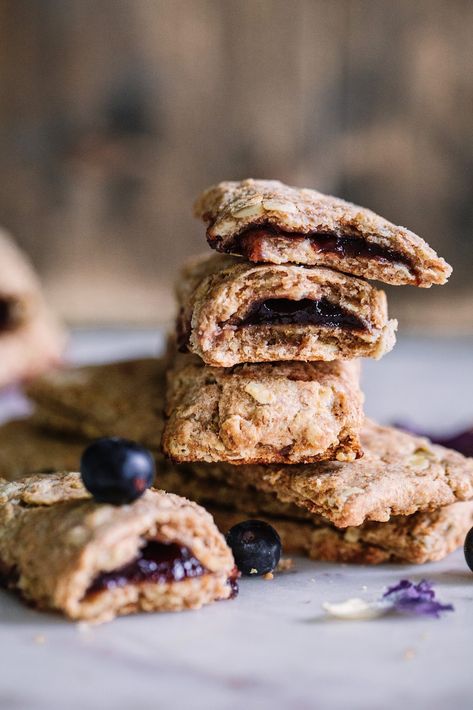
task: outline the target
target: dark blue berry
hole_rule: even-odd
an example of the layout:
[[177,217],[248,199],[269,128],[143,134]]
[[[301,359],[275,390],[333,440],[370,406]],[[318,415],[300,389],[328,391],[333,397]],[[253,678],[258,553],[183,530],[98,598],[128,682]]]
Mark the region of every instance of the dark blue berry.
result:
[[97,501],[117,505],[129,503],[137,499],[152,485],[155,474],[155,468],[153,456],[148,450],[131,441],[116,437],[100,438],[86,448],[82,455],[80,467],[82,478],[84,485]]
[[464,553],[467,564],[473,572],[473,527],[468,533],[465,540],[464,547]]
[[274,570],[278,563],[281,555],[281,541],[279,535],[271,525],[259,520],[247,520],[232,527],[226,536],[227,542],[233,553],[236,565],[243,575],[263,575]]

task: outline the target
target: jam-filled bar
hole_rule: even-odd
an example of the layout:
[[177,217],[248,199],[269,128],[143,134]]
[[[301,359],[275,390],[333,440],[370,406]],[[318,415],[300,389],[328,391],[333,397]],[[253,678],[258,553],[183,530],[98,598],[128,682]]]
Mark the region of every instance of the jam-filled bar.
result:
[[156,450],[160,445],[163,421],[162,412],[164,401],[166,363],[164,358],[147,358],[120,362],[56,370],[39,377],[27,384],[26,392],[35,405],[32,421],[41,427],[54,431],[90,438],[106,436],[119,436],[137,441]]
[[459,453],[431,443],[428,439],[412,435],[392,427],[383,427],[367,419],[361,433],[361,441],[364,457],[351,463],[332,461],[324,461],[305,465],[237,466],[226,464],[190,464],[195,475],[210,476],[231,486],[251,486],[265,493],[274,493],[281,502],[293,504],[313,514],[320,515],[337,527],[359,526],[368,521],[386,522],[393,516],[408,516],[420,511],[427,512],[460,501],[473,499],[473,459],[465,457]]
[[65,345],[65,335],[46,305],[36,275],[25,257],[5,233],[0,232],[0,387],[31,377],[58,363]]
[[385,294],[364,280],[321,267],[308,268],[292,265],[253,265],[236,258],[216,255],[210,258],[193,261],[184,271],[178,287],[180,309],[177,326],[178,343],[181,350],[187,349],[200,356],[207,364],[224,367],[246,362],[335,360],[363,357],[379,358],[394,346],[397,322],[388,318]]
[[226,461],[234,464],[265,463],[299,463],[326,459],[353,460],[362,454],[358,434],[363,422],[363,396],[360,389],[360,364],[357,360],[309,363],[291,362],[248,364],[225,368],[206,366],[200,358],[187,354],[177,356],[174,366],[168,375],[168,384],[166,413],[168,417],[163,438],[163,451],[175,461]]
[[208,225],[207,236],[210,246],[221,252],[240,255],[251,261],[277,264],[292,263],[310,266],[323,265],[348,273],[397,285],[409,284],[424,287],[446,283],[452,268],[421,238],[404,227],[397,226],[369,210],[314,190],[290,187],[278,181],[248,179],[240,182],[224,182],[208,189],[196,202],[195,213]]
[[72,619],[101,622],[138,611],[175,611],[198,608],[215,600],[230,598],[234,593],[234,562],[231,552],[209,514],[195,503],[160,490],[149,490],[131,505],[115,506],[94,502],[83,487],[78,473],[30,476],[15,482],[0,482],[0,565],[4,585],[16,590],[25,600],[41,609],[57,610]]
[[315,560],[364,564],[376,564],[388,562],[396,562],[418,564],[439,560],[463,544],[466,534],[473,524],[473,502],[454,503],[431,512],[418,512],[412,515],[392,517],[388,522],[367,522],[358,527],[338,528],[323,518],[293,503],[285,503],[279,500],[275,493],[258,491],[254,486],[232,486],[222,480],[217,486],[212,478],[205,478],[201,469],[199,477],[188,467],[182,465],[158,471],[161,485],[170,491],[191,498],[205,507],[213,516],[220,530],[225,533],[235,524],[249,518],[264,520],[273,526],[280,536],[285,553],[304,554]]

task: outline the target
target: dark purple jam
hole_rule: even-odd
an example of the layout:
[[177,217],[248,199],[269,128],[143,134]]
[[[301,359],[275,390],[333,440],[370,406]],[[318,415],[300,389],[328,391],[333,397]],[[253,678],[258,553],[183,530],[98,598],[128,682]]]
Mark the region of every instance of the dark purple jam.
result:
[[228,584],[229,584],[231,590],[230,599],[233,599],[237,597],[239,593],[239,587],[237,579],[233,578],[229,578],[228,580]]
[[338,306],[325,298],[318,300],[303,299],[298,301],[282,298],[284,299],[268,299],[254,303],[248,313],[239,323],[239,327],[258,325],[316,325],[354,329],[363,329],[367,327],[361,319]]
[[231,591],[229,599],[233,599],[237,597],[239,593],[239,588],[238,579],[240,578],[241,574],[238,569],[235,565],[228,579],[227,583],[229,586]]
[[9,300],[4,299],[0,299],[0,331],[4,331],[8,329],[11,325],[11,304]]
[[271,225],[258,227],[250,227],[238,235],[232,244],[226,245],[225,251],[242,255],[252,261],[262,261],[261,248],[262,239],[282,237],[297,240],[310,239],[314,252],[335,254],[341,257],[359,257],[395,263],[401,263],[411,266],[411,260],[403,254],[393,249],[372,243],[361,237],[341,236],[334,234],[313,232],[305,234],[281,231]]
[[97,593],[104,590],[110,590],[131,584],[176,582],[189,578],[203,576],[207,571],[197,559],[193,557],[189,549],[175,544],[168,544],[150,540],[142,549],[138,557],[132,562],[112,572],[105,572],[98,575],[87,591],[87,595]]
[[369,242],[364,239],[353,237],[344,237],[327,234],[315,234],[310,236],[312,247],[316,252],[329,253],[334,253],[343,257],[356,257],[373,258],[393,262],[408,263],[409,261],[403,254],[387,247],[384,247],[378,244]]

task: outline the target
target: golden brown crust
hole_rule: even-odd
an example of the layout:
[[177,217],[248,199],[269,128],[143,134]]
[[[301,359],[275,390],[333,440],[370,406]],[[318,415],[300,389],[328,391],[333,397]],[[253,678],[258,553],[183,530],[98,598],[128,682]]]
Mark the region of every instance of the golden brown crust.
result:
[[232,525],[249,518],[264,519],[277,529],[282,539],[285,552],[306,554],[313,559],[337,562],[350,562],[368,564],[397,561],[418,564],[441,559],[462,544],[466,534],[473,524],[473,502],[458,503],[430,512],[394,517],[387,522],[367,522],[360,526],[341,529],[335,527],[319,516],[311,514],[305,509],[294,504],[281,502],[273,492],[262,492],[251,486],[229,485],[223,480],[217,486],[214,479],[195,475],[190,466],[160,466],[158,470],[160,485],[167,490],[188,497],[205,506],[211,513],[222,532],[226,533]]
[[165,453],[176,461],[226,461],[234,464],[253,463],[297,463],[327,459],[352,460],[361,455],[358,433],[363,421],[363,398],[359,384],[359,361],[303,363],[299,362],[253,364],[224,368],[207,367],[199,358],[189,355],[177,356],[169,375],[166,413],[168,417],[162,442]]
[[[308,522],[257,514],[258,518],[270,523],[279,533],[285,553],[304,554],[315,560],[360,564],[402,563],[419,564],[441,560],[463,544],[466,535],[473,524],[473,503],[457,503],[430,513],[419,513],[403,518],[397,517],[386,523],[368,523],[358,528],[337,529],[328,525],[313,525]],[[248,517],[244,510],[236,512],[210,504],[206,507],[212,514],[217,525],[224,533],[234,525]]]
[[[72,619],[84,619],[96,622],[109,620],[117,615],[140,611],[176,610],[199,607],[204,603],[232,595],[228,583],[234,564],[231,553],[209,514],[201,507],[180,497],[157,490],[149,490],[134,503],[122,507],[95,503],[85,490],[77,473],[35,475],[12,483],[0,482],[0,558],[3,572],[10,584],[26,599],[39,607],[60,610]],[[99,574],[116,570],[135,559],[141,547],[149,540],[178,544],[189,549],[207,571],[202,576],[178,582],[128,584],[124,587],[87,594],[89,588]]]
[[[180,310],[177,327],[179,344],[198,355],[208,364],[219,367],[227,367],[246,362],[258,362],[299,360],[304,361],[346,359],[365,357],[380,358],[394,346],[396,321],[388,319],[385,294],[363,280],[324,268],[307,268],[291,265],[252,265],[235,258],[216,255],[205,259],[195,260],[184,269],[178,290]],[[244,325],[244,320],[255,305],[272,299],[282,299],[292,301],[326,301],[360,325],[355,327],[297,323]]]
[[44,300],[39,282],[31,266],[24,255],[4,232],[0,233],[0,387],[34,376],[59,363],[65,346],[65,334],[47,307]]
[[[446,283],[452,268],[420,237],[403,227],[397,226],[369,210],[314,190],[290,187],[278,181],[248,179],[238,182],[223,182],[208,189],[199,197],[195,205],[195,214],[208,224],[207,236],[210,246],[220,251],[238,253],[254,261],[280,264],[289,262],[311,266],[317,265],[328,266],[344,272],[396,285],[411,284],[423,287]],[[329,235],[354,239],[362,245],[374,246],[375,251],[381,248],[390,251],[393,259],[382,259],[357,253],[350,255],[317,250],[307,235]],[[240,240],[239,235],[254,227],[269,227],[270,231],[257,240],[256,245]]]
[[149,358],[76,368],[66,368],[49,373],[29,383],[25,391],[37,406],[32,420],[40,426],[85,437],[119,436],[137,441],[152,448],[159,448],[162,434],[166,360]]
[[293,503],[315,514],[321,515],[338,527],[358,526],[369,520],[385,522],[392,516],[413,514],[418,511],[431,511],[443,506],[473,498],[473,461],[454,451],[432,444],[427,439],[411,435],[391,427],[382,427],[368,420],[361,433],[361,441],[364,452],[363,458],[352,463],[322,462],[306,465],[282,466],[232,466],[228,464],[192,464],[196,475],[212,476],[233,486],[250,485],[265,493],[274,492],[282,502]]

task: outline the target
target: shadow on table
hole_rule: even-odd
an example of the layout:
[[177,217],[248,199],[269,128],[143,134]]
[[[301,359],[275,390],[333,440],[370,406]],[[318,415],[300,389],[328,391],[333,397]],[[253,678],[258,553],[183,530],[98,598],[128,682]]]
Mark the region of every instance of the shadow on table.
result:
[[50,624],[64,624],[68,622],[58,614],[51,612],[38,611],[30,607],[19,599],[14,594],[4,590],[0,590],[0,624],[22,625],[35,626],[44,626],[45,623]]

